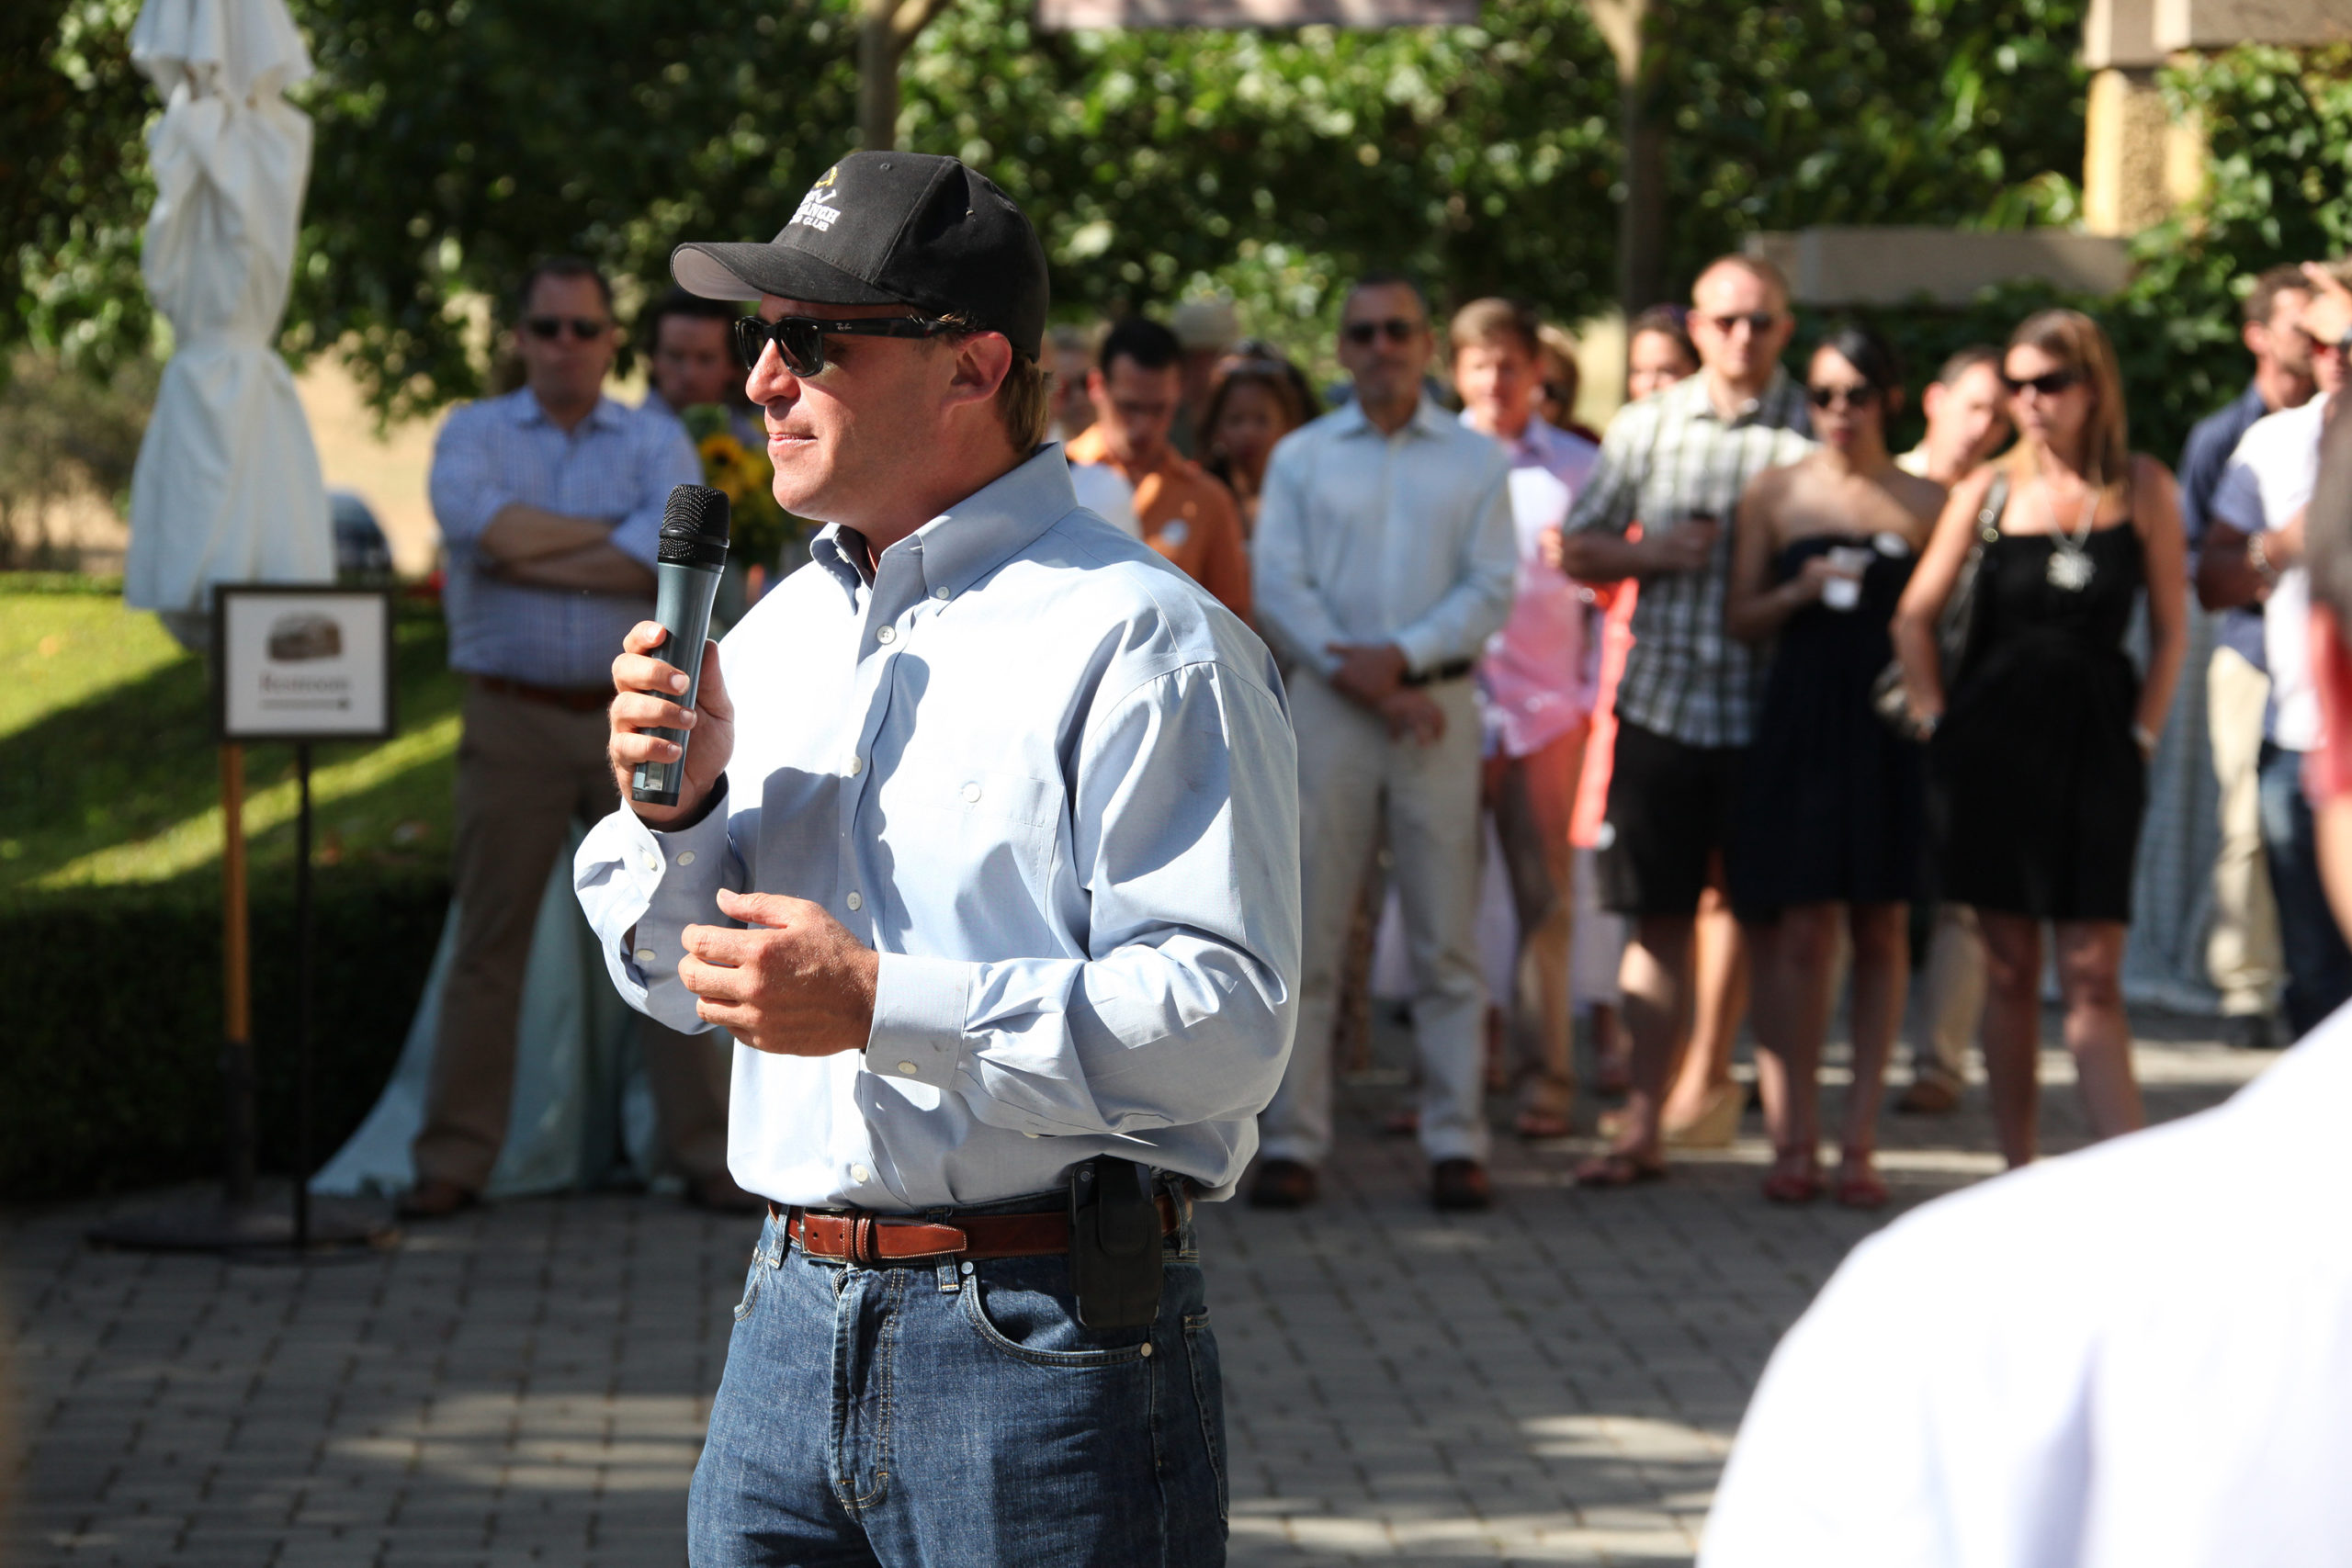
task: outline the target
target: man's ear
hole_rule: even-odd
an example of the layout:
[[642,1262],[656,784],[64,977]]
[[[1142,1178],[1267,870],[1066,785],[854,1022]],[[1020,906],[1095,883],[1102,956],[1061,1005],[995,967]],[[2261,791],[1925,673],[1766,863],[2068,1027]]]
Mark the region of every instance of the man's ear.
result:
[[2305,761],[2305,788],[2315,807],[2338,797],[2352,797],[2352,648],[2346,644],[2346,629],[2332,609],[2321,604],[2311,609],[2309,656],[2322,716],[2322,739]]
[[950,403],[986,402],[993,399],[1012,367],[1013,352],[1008,339],[998,333],[978,333],[953,346],[954,361],[947,400]]
[[2259,321],[2248,321],[2242,325],[2241,333],[2242,343],[2248,352],[2259,358],[2268,351],[2268,330],[2266,323]]

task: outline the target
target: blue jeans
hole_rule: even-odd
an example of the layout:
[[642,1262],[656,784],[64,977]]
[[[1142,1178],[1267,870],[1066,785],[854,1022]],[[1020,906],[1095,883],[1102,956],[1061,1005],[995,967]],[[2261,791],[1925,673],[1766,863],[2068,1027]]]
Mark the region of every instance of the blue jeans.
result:
[[[1096,1332],[1078,1324],[1065,1256],[881,1269],[810,1259],[771,1218],[754,1253],[689,1502],[688,1541],[693,1568],[827,1568],[848,1564],[940,1568],[1212,1568],[1225,1562],[1227,1502],[1220,1376],[1190,1215],[1167,1243],[1159,1317],[1150,1329]],[[1000,1213],[1060,1207],[1059,1194],[960,1211]]]
[[2352,954],[2336,922],[2319,874],[2312,809],[2302,789],[2303,753],[2283,750],[2265,741],[2259,763],[2261,828],[2268,870],[2278,909],[2281,948],[2286,974],[2283,1003],[2292,1035],[2301,1038],[2352,997]]

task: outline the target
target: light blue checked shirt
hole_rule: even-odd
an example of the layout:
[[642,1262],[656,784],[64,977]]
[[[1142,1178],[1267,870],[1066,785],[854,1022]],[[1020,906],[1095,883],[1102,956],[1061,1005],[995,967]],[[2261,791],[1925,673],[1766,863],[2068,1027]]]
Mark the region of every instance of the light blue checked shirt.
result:
[[685,924],[717,924],[719,886],[814,900],[881,955],[873,1028],[865,1049],[810,1059],[734,1049],[729,1166],[739,1184],[779,1203],[906,1212],[1053,1190],[1072,1164],[1109,1151],[1192,1178],[1213,1195],[1227,1194],[1256,1147],[1255,1117],[1278,1086],[1291,1040],[1301,952],[1295,748],[1272,656],[1241,622],[1153,550],[1077,506],[1061,448],[1051,446],[884,552],[869,584],[861,540],[829,527],[813,541],[813,560],[764,596],[719,649],[738,728],[723,798],[693,828],[657,833],[625,807],[595,826],[577,854],[574,883],[617,987],[631,1005],[683,1031],[705,1028],[676,973]]
[[567,689],[609,685],[611,663],[628,627],[652,615],[653,595],[595,593],[500,581],[485,572],[475,542],[494,515],[512,502],[570,515],[613,521],[612,545],[650,570],[655,565],[660,525],[671,488],[702,480],[701,466],[681,423],[664,412],[634,410],[605,398],[569,434],[549,420],[528,388],[462,407],[451,414],[436,441],[429,495],[448,551],[445,598],[452,669]]

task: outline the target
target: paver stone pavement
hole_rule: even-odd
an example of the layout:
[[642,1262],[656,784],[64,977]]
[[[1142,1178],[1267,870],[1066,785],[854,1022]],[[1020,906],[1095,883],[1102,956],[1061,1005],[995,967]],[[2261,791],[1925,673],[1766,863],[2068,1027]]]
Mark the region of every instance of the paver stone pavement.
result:
[[[395,1251],[305,1267],[94,1252],[80,1238],[107,1204],[0,1209],[0,1344],[15,1365],[14,1509],[0,1562],[35,1566],[681,1564],[684,1502],[754,1228],[642,1195],[614,1193],[503,1204],[411,1231]],[[1669,1182],[1621,1192],[1579,1192],[1567,1173],[1590,1141],[1497,1142],[1493,1213],[1435,1214],[1413,1143],[1376,1132],[1399,1093],[1394,1067],[1361,1074],[1343,1089],[1342,1136],[1318,1205],[1294,1215],[1204,1205],[1203,1245],[1226,1376],[1233,1562],[1688,1562],[1741,1411],[1773,1345],[1856,1242],[1906,1207],[1996,1170],[1980,1088],[1958,1118],[1883,1122],[1894,1207],[1877,1214],[1765,1205],[1756,1189],[1768,1153],[1752,1113],[1734,1148],[1683,1159]],[[2151,1115],[2162,1120],[2213,1104],[2270,1060],[2203,1039],[2199,1024],[2136,1019]],[[2063,1055],[2045,1066],[2045,1142],[2055,1150],[2084,1141]],[[1379,1060],[1406,1054],[1386,1031]]]

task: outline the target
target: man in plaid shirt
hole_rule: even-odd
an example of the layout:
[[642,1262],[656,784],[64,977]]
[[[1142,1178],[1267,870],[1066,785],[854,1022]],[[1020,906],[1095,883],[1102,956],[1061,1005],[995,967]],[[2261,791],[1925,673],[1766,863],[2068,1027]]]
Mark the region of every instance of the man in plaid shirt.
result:
[[1744,488],[1758,471],[1792,462],[1811,446],[1803,392],[1779,365],[1792,331],[1785,279],[1761,258],[1725,256],[1707,266],[1695,284],[1690,325],[1703,371],[1624,410],[1608,430],[1599,467],[1562,527],[1561,567],[1574,579],[1598,582],[1636,579],[1643,584],[1632,626],[1635,640],[1615,701],[1619,726],[1599,864],[1603,904],[1634,919],[1637,959],[1623,1001],[1634,1044],[1625,1122],[1611,1151],[1578,1168],[1581,1183],[1621,1187],[1664,1172],[1658,1115],[1690,1003],[1693,921],[1702,887],[1721,876],[1741,755],[1750,739],[1763,666],[1723,625],[1732,515]]

